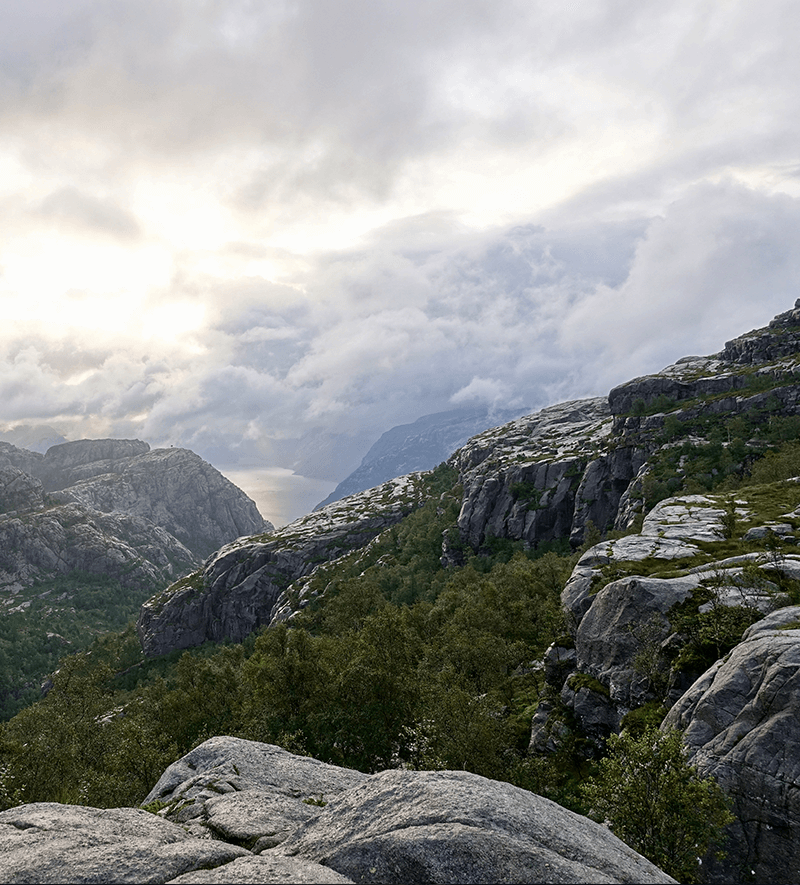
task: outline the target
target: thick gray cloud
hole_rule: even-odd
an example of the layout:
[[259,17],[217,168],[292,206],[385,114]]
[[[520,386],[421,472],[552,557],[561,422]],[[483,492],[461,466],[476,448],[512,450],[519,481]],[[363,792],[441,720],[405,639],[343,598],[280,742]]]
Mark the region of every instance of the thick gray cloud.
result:
[[399,4],[381,0],[212,0],[157,3],[150,0],[31,0],[6,4],[0,43],[0,294],[5,314],[0,336],[0,423],[51,423],[67,435],[121,435],[190,446],[220,465],[298,468],[333,481],[356,465],[368,444],[389,427],[462,402],[537,407],[557,399],[599,393],[633,375],[653,371],[689,352],[707,353],[794,303],[800,282],[796,245],[800,231],[800,60],[793,44],[800,8],[789,0],[597,2],[450,0]]

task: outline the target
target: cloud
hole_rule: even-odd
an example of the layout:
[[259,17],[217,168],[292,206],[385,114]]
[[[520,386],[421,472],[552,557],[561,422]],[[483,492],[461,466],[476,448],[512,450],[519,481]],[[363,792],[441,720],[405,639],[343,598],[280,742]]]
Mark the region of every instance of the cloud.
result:
[[90,195],[84,194],[74,187],[63,187],[53,192],[43,199],[37,210],[41,216],[67,225],[85,229],[93,233],[103,233],[122,238],[134,238],[139,236],[141,232],[140,226],[134,216],[111,201],[98,199]]
[[516,404],[509,395],[509,389],[505,383],[489,378],[481,378],[476,376],[464,387],[451,396],[451,402],[455,404],[478,402],[496,406],[509,407]]
[[563,345],[585,356],[604,354],[608,368],[602,369],[598,378],[624,380],[618,370],[624,367],[630,372],[653,371],[653,365],[675,361],[678,348],[690,347],[696,354],[720,350],[725,339],[763,324],[775,314],[792,306],[800,281],[800,259],[795,248],[800,232],[800,201],[784,195],[767,195],[728,181],[717,185],[698,185],[669,207],[663,216],[653,220],[639,243],[626,281],[616,288],[601,285],[565,317],[559,331]]
[[753,0],[537,3],[472,0],[396,3],[385,0],[159,3],[147,0],[10,3],[0,41],[0,293],[5,313],[0,335],[0,420],[56,423],[67,435],[139,435],[153,442],[189,445],[220,463],[319,464],[320,475],[332,476],[388,427],[471,400],[525,404],[532,409],[558,399],[594,394],[691,352],[707,352],[792,305],[798,286],[799,57],[793,42],[800,8],[786,0],[764,5]]

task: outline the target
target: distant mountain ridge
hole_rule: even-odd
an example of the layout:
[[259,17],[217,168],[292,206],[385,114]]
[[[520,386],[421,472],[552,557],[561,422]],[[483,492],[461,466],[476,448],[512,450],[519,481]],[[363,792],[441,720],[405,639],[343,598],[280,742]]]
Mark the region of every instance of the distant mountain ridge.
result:
[[108,440],[69,441],[50,447],[44,455],[0,441],[0,615],[4,616],[0,638],[0,709],[11,709],[22,695],[34,691],[57,659],[46,635],[60,635],[60,643],[86,643],[95,633],[123,627],[139,606],[157,588],[193,568],[212,551],[240,536],[271,531],[273,526],[261,517],[253,501],[208,463],[187,449],[154,449],[140,440]]
[[68,441],[61,433],[50,425],[19,425],[9,430],[0,433],[0,441],[8,442],[17,447],[38,453],[44,454],[50,447]]
[[385,432],[372,446],[362,460],[361,465],[340,483],[328,497],[313,509],[318,510],[327,505],[348,496],[377,486],[392,479],[418,471],[429,470],[445,460],[473,436],[491,427],[505,423],[525,413],[526,409],[491,409],[485,408],[464,408],[426,415],[411,423],[396,426]]

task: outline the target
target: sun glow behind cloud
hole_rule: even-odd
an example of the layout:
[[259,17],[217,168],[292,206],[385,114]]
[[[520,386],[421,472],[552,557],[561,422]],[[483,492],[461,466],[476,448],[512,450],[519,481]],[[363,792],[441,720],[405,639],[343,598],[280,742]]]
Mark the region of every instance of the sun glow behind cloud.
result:
[[448,0],[400,5],[379,0],[160,4],[139,0],[32,1],[12,6],[0,43],[5,65],[0,86],[0,304],[0,423],[61,421],[68,434],[141,435],[153,442],[184,443],[217,461],[316,471],[327,481],[359,463],[361,442],[428,412],[501,398],[530,405],[595,392],[689,352],[719,347],[723,339],[786,309],[800,286],[796,249],[799,226],[800,61],[792,37],[800,23],[800,8],[787,0],[765,5],[752,0],[537,3]]

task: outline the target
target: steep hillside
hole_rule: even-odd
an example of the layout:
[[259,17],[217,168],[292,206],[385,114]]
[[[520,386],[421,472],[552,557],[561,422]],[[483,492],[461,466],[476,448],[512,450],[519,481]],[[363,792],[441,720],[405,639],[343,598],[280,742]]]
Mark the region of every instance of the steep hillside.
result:
[[344,479],[328,497],[317,506],[316,510],[343,498],[375,487],[394,478],[414,472],[429,470],[445,460],[474,435],[490,427],[518,416],[522,411],[482,409],[460,409],[425,416],[410,424],[400,425],[385,432],[371,447],[356,470]]
[[[794,847],[800,828],[800,803],[786,781],[795,777],[790,762],[775,763],[775,735],[788,747],[800,731],[800,714],[791,689],[774,687],[798,679],[795,603],[800,603],[800,557],[795,548],[800,525],[800,485],[786,480],[770,484],[770,450],[783,451],[781,471],[800,460],[792,446],[800,434],[800,303],[765,327],[737,338],[714,356],[686,358],[658,373],[617,387],[606,397],[560,404],[475,436],[448,460],[454,484],[438,509],[442,568],[456,573],[515,545],[533,557],[560,543],[578,547],[587,539],[618,533],[584,552],[562,594],[567,628],[543,658],[545,682],[535,708],[529,750],[532,755],[574,753],[578,738],[584,759],[603,754],[607,737],[621,729],[633,711],[642,711],[642,722],[658,722],[671,706],[667,724],[680,724],[702,772],[715,775],[735,800],[734,846],[722,865],[708,857],[706,871],[720,882],[753,869],[756,881],[773,881],[800,863]],[[324,621],[327,596],[357,575],[364,588],[380,583],[396,554],[374,521],[362,541],[318,549],[341,518],[329,507],[289,527],[264,550],[248,541],[209,560],[191,588],[177,585],[146,605],[139,623],[143,641],[150,654],[186,646],[194,628],[196,639],[240,638],[255,626],[290,619],[310,603]],[[336,532],[358,530],[359,520],[375,516],[390,492],[384,487],[335,504],[350,515]],[[437,499],[422,473],[408,479],[418,491],[405,512],[394,510],[393,523]],[[461,502],[457,518],[448,517],[444,500]],[[275,582],[275,559],[292,559]],[[745,671],[751,694],[737,688]],[[734,749],[745,729],[751,734],[748,743]],[[754,805],[753,796],[769,797],[766,805]]]
[[8,713],[24,698],[34,696],[42,679],[66,648],[84,646],[94,634],[122,627],[152,591],[195,566],[203,555],[234,538],[271,528],[260,516],[252,501],[208,464],[187,449],[150,450],[148,444],[134,440],[85,440],[54,445],[43,455],[0,442],[0,603],[4,616],[0,654],[0,709]]
[[[578,812],[614,822],[615,831],[681,881],[795,881],[800,869],[800,805],[796,767],[800,729],[800,547],[800,303],[765,327],[734,340],[715,356],[685,358],[662,372],[621,385],[606,397],[560,404],[477,435],[435,470],[411,475],[329,505],[270,535],[260,533],[231,542],[143,604],[137,630],[97,641],[89,654],[66,657],[46,699],[15,716],[0,733],[0,803],[69,800],[106,807],[140,803],[169,764],[213,735],[235,735],[372,775],[387,769],[462,770],[522,787]],[[190,826],[262,837],[247,827],[275,807],[268,796],[238,796],[237,780],[225,767],[224,795],[180,766],[161,785],[156,809]],[[6,497],[18,509],[49,494],[18,475],[26,455],[14,452]],[[626,789],[643,789],[668,772],[632,820]],[[435,854],[429,838],[416,856],[422,868]],[[663,834],[683,841],[680,855],[664,845]],[[664,745],[676,751],[667,769],[658,755]],[[188,800],[172,795],[183,773]],[[731,799],[732,819],[714,777]],[[327,847],[328,832],[309,826]]]
[[[499,543],[521,542],[528,551],[568,540],[574,549],[590,532],[631,529],[657,501],[678,491],[705,492],[746,475],[749,465],[771,447],[800,433],[800,387],[796,373],[800,364],[800,308],[777,316],[769,326],[728,343],[720,355],[686,358],[655,375],[634,380],[611,391],[608,397],[559,404],[472,437],[448,462],[457,473],[462,503],[456,524],[442,529],[442,563],[459,566],[474,554],[490,553]],[[307,601],[300,593],[304,579],[317,563],[340,556],[346,549],[333,547],[323,556],[312,542],[309,555],[297,551],[293,535],[301,527],[304,538],[324,531],[344,513],[381,511],[386,491],[382,488],[340,501],[282,529],[271,542],[273,551],[292,550],[293,568],[280,572],[284,599],[270,617],[291,616],[291,599]],[[201,615],[196,605],[186,610],[193,627],[182,629],[177,609],[164,604],[177,590],[169,589],[143,611],[140,628],[147,648],[160,653],[221,636],[219,627],[201,626],[218,620],[228,586],[222,583],[213,608]],[[231,638],[243,636],[255,624],[267,623],[277,600],[275,581],[260,578],[261,561],[257,555],[237,575],[236,587],[248,586],[250,614],[237,627],[235,615],[222,617]],[[157,636],[161,633],[183,637],[179,643]],[[374,534],[361,533],[365,544]],[[204,593],[211,579],[202,578]]]
[[352,496],[263,536],[243,538],[223,548],[207,560],[203,568],[173,584],[143,605],[137,625],[143,648],[148,655],[165,654],[174,650],[226,639],[240,641],[257,628],[270,623],[279,610],[291,605],[290,598],[303,599],[299,591],[290,596],[286,591],[322,563],[339,558],[350,551],[362,548],[385,529],[397,523],[422,504],[430,494],[430,488],[418,473],[383,484],[365,494]]

